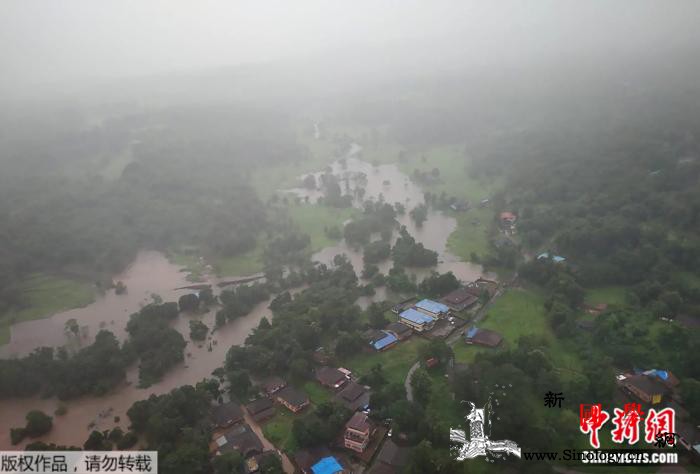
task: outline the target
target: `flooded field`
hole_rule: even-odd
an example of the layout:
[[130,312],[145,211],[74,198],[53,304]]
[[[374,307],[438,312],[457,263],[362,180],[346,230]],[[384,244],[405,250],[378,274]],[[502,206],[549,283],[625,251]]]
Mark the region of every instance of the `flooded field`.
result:
[[[169,262],[163,254],[153,251],[142,251],[125,271],[113,279],[123,281],[127,288],[126,294],[118,295],[111,289],[89,306],[60,313],[44,319],[19,323],[12,327],[10,343],[0,347],[0,357],[15,357],[25,355],[40,346],[60,346],[71,343],[74,349],[89,344],[100,329],[110,330],[123,341],[125,335],[125,325],[130,315],[152,301],[154,293],[166,301],[176,301],[183,294],[192,290],[176,290],[189,284],[182,268]],[[244,318],[237,319],[214,333],[206,343],[188,343],[185,363],[169,371],[161,382],[146,389],[137,388],[138,371],[136,366],[130,369],[125,383],[105,397],[88,397],[64,402],[68,410],[64,416],[54,418],[54,428],[43,440],[60,444],[81,446],[93,429],[104,430],[117,425],[126,430],[128,423],[126,412],[135,401],[166,392],[185,384],[193,384],[211,375],[212,371],[223,364],[227,350],[233,345],[243,343],[251,330],[257,326],[261,318],[272,316],[264,301]],[[430,211],[426,222],[418,229],[408,215],[409,210],[423,202],[423,192],[393,165],[374,166],[354,157],[359,150],[355,145],[344,165],[336,161],[331,167],[334,174],[348,177],[348,183],[361,174],[366,177],[365,198],[383,199],[390,203],[400,202],[406,207],[407,213],[398,219],[418,241],[439,254],[437,268],[409,269],[419,280],[434,270],[441,272],[451,271],[462,281],[471,281],[484,274],[481,266],[460,261],[446,250],[447,239],[457,226],[455,219],[437,211]],[[23,426],[25,413],[38,408],[51,415],[60,403],[54,399],[26,398],[0,401],[0,449],[10,449],[9,428]],[[342,241],[313,255],[315,261],[330,264],[336,254],[347,254],[359,276],[363,266],[361,249],[352,249]],[[65,321],[76,318],[83,335],[80,344],[69,341],[64,332]],[[295,189],[287,191],[314,202],[322,195],[318,190]],[[359,298],[358,303],[364,308],[372,301],[384,300],[388,296],[385,288],[379,288],[375,296]],[[188,339],[190,316],[180,315],[174,327]],[[214,326],[215,310],[199,317],[210,327]],[[391,261],[387,260],[378,265],[383,273],[389,270]],[[209,276],[207,281],[216,290],[217,277]],[[115,416],[121,420],[115,423]]]
[[[418,228],[408,214],[410,210],[424,202],[423,190],[413,182],[393,164],[375,166],[355,157],[361,151],[358,146],[354,145],[344,163],[339,161],[333,163],[330,167],[331,172],[340,178],[341,183],[347,182],[347,187],[352,193],[359,185],[360,180],[365,191],[364,199],[382,199],[389,204],[402,203],[406,209],[406,213],[397,218],[400,225],[404,225],[412,236],[427,248],[438,252],[438,265],[432,268],[408,269],[409,273],[415,273],[419,281],[434,270],[443,273],[452,271],[459,280],[472,281],[483,275],[483,268],[479,265],[461,261],[446,249],[448,238],[457,227],[457,220],[439,211],[430,209],[427,220]],[[363,267],[362,250],[351,248],[344,240],[336,245],[325,248],[313,255],[313,260],[330,265],[335,255],[346,254],[352,263],[357,274],[361,273]],[[324,195],[321,190],[315,189],[296,188],[287,191],[311,202],[315,202]],[[392,265],[391,259],[377,264],[383,274],[389,271]],[[358,199],[353,202],[356,207],[361,207],[362,200]],[[314,173],[317,182],[324,171]],[[392,238],[392,245],[399,234],[395,231]]]

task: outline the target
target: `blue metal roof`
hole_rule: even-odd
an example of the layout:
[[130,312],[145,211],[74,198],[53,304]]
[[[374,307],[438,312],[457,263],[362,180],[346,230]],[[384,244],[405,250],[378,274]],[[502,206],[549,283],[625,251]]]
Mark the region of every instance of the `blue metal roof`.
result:
[[314,464],[311,468],[314,474],[334,474],[342,472],[343,468],[335,458],[331,456],[329,456],[321,459],[318,463]]
[[400,313],[400,317],[416,324],[423,324],[432,322],[433,318],[413,308],[410,308]]
[[475,336],[479,329],[477,327],[473,326],[472,326],[465,332],[465,336],[468,338],[472,338]]
[[[560,263],[565,261],[567,259],[564,257],[556,255],[552,256],[552,261],[556,263]],[[545,252],[537,256],[538,261],[539,260],[544,259],[548,259],[549,257],[549,252]]]
[[373,342],[372,345],[376,350],[380,350],[398,341],[398,339],[392,334],[386,331],[382,331],[385,335],[385,337]]
[[655,369],[649,369],[651,370],[644,371],[643,374],[649,376],[655,376],[663,380],[667,380],[669,376],[667,371],[663,370]]
[[449,309],[446,305],[428,299],[424,299],[415,304],[415,307],[428,311],[435,314],[445,313],[449,311]]

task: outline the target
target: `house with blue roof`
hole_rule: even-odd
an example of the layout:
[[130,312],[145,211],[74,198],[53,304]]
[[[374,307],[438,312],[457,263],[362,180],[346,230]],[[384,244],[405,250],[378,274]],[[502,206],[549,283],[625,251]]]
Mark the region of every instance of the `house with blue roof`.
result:
[[343,472],[343,468],[335,457],[332,456],[328,456],[323,458],[311,467],[313,474],[337,474]]
[[399,322],[408,326],[418,332],[423,332],[432,328],[436,319],[414,308],[409,308],[399,314]]
[[391,347],[399,341],[396,335],[386,330],[382,330],[378,332],[381,334],[378,339],[372,341],[371,345],[374,349],[378,351],[382,351],[387,349]]
[[423,313],[436,319],[441,318],[447,315],[449,311],[449,307],[442,303],[427,299],[423,299],[415,304],[414,308]]

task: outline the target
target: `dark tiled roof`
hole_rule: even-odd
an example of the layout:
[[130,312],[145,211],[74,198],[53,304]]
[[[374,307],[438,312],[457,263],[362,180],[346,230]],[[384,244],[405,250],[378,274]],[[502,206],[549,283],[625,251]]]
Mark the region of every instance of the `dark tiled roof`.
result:
[[657,394],[662,394],[667,392],[667,388],[655,378],[644,375],[631,375],[623,382],[627,385],[631,385],[650,395]]
[[276,393],[276,397],[287,402],[289,404],[293,406],[301,406],[309,402],[307,395],[303,392],[291,386],[288,386]]
[[344,382],[346,379],[345,375],[336,368],[326,367],[321,367],[316,370],[316,377],[319,382],[324,385],[329,386],[333,386],[340,382]]
[[286,386],[286,381],[280,377],[276,376],[273,376],[268,378],[263,381],[262,386],[263,390],[268,393],[271,393],[285,386]]
[[233,450],[239,451],[244,457],[257,453],[262,453],[263,449],[263,446],[260,440],[250,428],[249,426],[244,424],[230,429],[223,435],[226,439],[227,443],[219,448],[220,451],[225,452]]
[[321,459],[332,455],[329,449],[325,447],[318,447],[314,448],[303,449],[296,452],[294,456],[294,461],[298,468],[303,472],[310,472],[312,466],[318,462]]
[[473,343],[482,345],[492,347],[498,346],[502,341],[502,337],[499,333],[487,329],[483,329],[479,328],[476,333],[471,339]]
[[243,414],[239,405],[235,402],[230,402],[215,407],[212,414],[213,421],[218,426],[225,426],[229,424],[234,423],[243,419]]
[[367,416],[363,413],[357,411],[350,419],[347,423],[345,427],[358,431],[363,432],[367,431],[370,427],[370,423]]
[[263,411],[268,409],[273,408],[274,404],[272,400],[268,398],[260,398],[246,405],[246,408],[251,415],[255,415]]
[[409,454],[409,449],[407,448],[397,446],[391,439],[387,439],[378,455],[378,461],[379,461],[390,466],[401,467],[407,463]]
[[411,328],[401,323],[397,322],[391,322],[386,328],[386,330],[396,333],[398,336],[402,336],[408,334],[412,332]]
[[478,298],[470,291],[468,291],[468,288],[462,287],[451,292],[443,298],[443,301],[447,303],[447,304],[458,305],[476,301]]
[[366,392],[365,387],[351,380],[346,386],[339,394],[341,398],[349,402],[355,401],[357,399]]

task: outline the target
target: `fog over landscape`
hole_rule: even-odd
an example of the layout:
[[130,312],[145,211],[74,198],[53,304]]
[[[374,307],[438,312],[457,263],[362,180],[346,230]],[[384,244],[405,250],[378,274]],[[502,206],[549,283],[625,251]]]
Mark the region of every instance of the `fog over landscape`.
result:
[[[581,460],[565,453],[593,449],[644,449],[657,456],[647,472],[700,472],[700,28],[700,3],[692,0],[370,1],[5,0],[0,9],[0,450],[154,450],[162,473],[347,473],[580,472]],[[639,413],[639,442],[621,428],[623,408]],[[599,404],[610,416],[600,428],[580,407]],[[489,448],[480,449],[480,408],[485,410]],[[663,448],[652,441],[668,430],[676,443]],[[474,455],[458,461],[454,443]]]

